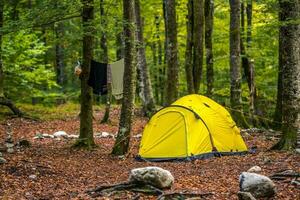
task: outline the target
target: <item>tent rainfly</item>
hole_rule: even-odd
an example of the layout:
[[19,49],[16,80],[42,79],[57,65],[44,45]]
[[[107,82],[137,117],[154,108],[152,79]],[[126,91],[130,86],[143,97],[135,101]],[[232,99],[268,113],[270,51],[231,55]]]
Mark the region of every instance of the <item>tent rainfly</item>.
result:
[[154,161],[181,160],[187,160],[200,159],[224,155],[242,155],[248,152],[245,144],[238,128],[228,112],[225,108],[209,98],[201,95],[192,94],[179,99],[171,105],[160,110],[155,114],[152,117],[144,129],[140,145],[138,158],[143,160]]

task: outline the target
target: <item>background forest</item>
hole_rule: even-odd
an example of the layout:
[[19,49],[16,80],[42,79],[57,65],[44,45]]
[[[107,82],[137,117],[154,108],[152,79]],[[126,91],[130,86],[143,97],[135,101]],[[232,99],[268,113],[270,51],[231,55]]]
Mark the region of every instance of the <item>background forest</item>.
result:
[[[4,21],[2,30],[3,38],[3,68],[5,76],[4,83],[4,90],[6,96],[16,102],[23,103],[41,103],[47,105],[54,105],[58,102],[70,101],[78,102],[80,87],[78,79],[74,74],[74,68],[82,57],[82,30],[80,14],[81,10],[81,1],[36,1],[30,0],[26,1],[12,0],[5,3],[4,12]],[[252,1],[252,22],[247,21],[247,14],[246,10],[250,5],[244,4],[244,19],[243,36],[247,54],[253,61],[255,68],[255,82],[259,99],[257,107],[261,116],[271,119],[274,113],[276,98],[278,59],[278,14],[276,1],[270,0],[266,1]],[[151,76],[153,91],[156,102],[160,105],[164,104],[164,89],[166,77],[165,68],[165,30],[162,1],[141,1],[141,13],[144,30],[144,38],[146,57]],[[212,40],[213,48],[213,87],[211,97],[219,102],[229,106],[230,86],[229,56],[229,24],[230,10],[228,1],[216,0],[214,4],[214,19]],[[105,53],[101,45],[101,39],[106,36],[108,62],[115,61],[122,56],[122,40],[122,2],[114,0],[94,0],[94,16],[93,24],[96,30],[94,34],[94,46],[93,51],[95,61],[106,62]],[[187,32],[187,0],[176,1],[178,34],[179,92],[179,97],[188,94],[185,71]],[[249,92],[246,76],[243,74],[242,91],[242,98],[245,112],[248,112]],[[200,94],[207,94],[207,80],[206,65],[204,56],[202,76],[200,80]],[[136,104],[140,101],[137,97]]]

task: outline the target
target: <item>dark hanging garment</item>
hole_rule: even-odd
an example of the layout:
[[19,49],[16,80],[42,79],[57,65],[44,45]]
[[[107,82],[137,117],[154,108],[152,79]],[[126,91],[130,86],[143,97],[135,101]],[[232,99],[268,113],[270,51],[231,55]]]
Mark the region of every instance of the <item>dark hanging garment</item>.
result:
[[93,60],[91,62],[90,74],[88,82],[88,85],[92,87],[93,89],[93,93],[97,95],[103,95],[107,94],[107,63],[100,63]]

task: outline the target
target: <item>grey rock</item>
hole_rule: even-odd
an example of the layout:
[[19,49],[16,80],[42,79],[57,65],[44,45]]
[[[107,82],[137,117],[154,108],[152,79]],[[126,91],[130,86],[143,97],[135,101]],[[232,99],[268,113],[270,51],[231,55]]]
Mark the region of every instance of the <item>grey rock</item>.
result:
[[138,168],[132,169],[129,177],[129,181],[132,182],[136,182],[144,184],[148,184],[161,189],[168,188],[169,188],[173,185],[174,181],[174,178],[172,174],[167,170],[157,167],[146,167],[142,168]]
[[238,195],[238,199],[241,200],[256,200],[252,195],[251,193],[247,192],[243,192],[239,191],[237,195]]
[[12,143],[7,143],[4,145],[8,148],[13,148],[14,146],[14,144]]
[[50,134],[45,133],[41,135],[44,137],[42,138],[52,138],[50,139],[54,138],[54,135],[50,135]]
[[256,198],[271,197],[275,195],[276,191],[275,185],[272,180],[265,176],[259,174],[246,172],[244,172],[240,175],[239,179],[240,185],[240,191],[245,192],[249,192]]
[[255,166],[251,167],[248,171],[247,169],[247,172],[255,173],[258,173],[262,171],[261,167],[257,166]]
[[8,148],[7,151],[7,153],[14,153],[14,149],[12,148]]
[[7,162],[4,158],[0,157],[0,164],[3,164]]
[[95,137],[102,138],[114,138],[114,135],[110,133],[106,132],[100,132],[102,133],[97,133],[96,132]]
[[296,153],[300,154],[300,148],[296,148],[298,149],[295,149]]

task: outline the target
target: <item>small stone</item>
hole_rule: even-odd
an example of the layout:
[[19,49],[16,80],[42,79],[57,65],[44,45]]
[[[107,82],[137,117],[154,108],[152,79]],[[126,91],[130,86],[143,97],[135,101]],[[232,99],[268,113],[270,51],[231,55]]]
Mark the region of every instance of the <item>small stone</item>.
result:
[[300,148],[296,148],[298,149],[295,149],[296,153],[300,154]]
[[34,175],[30,175],[29,178],[33,180],[37,179],[37,176],[33,174]]
[[67,136],[69,137],[68,138],[72,139],[76,139],[79,138],[79,135],[71,134]]
[[254,166],[250,168],[247,172],[251,172],[258,173],[262,171],[261,167],[257,166]]
[[33,139],[43,139],[44,138],[43,135],[44,134],[38,133],[37,133]]
[[238,199],[241,200],[256,200],[252,195],[250,192],[243,192],[239,191],[237,195],[238,195]]
[[59,131],[57,132],[56,132],[52,135],[55,137],[62,137],[67,138],[68,136],[68,134],[64,131]]
[[44,137],[42,138],[53,138],[55,136],[45,133],[41,135]]
[[13,148],[14,146],[14,144],[12,143],[7,143],[5,144],[7,148]]
[[7,162],[4,158],[0,157],[0,164],[3,164]]
[[142,134],[136,134],[138,135],[134,135],[133,138],[141,138],[142,136]]
[[7,153],[14,153],[14,149],[12,148],[8,148],[7,151]]

